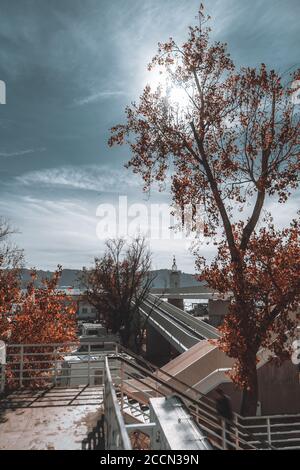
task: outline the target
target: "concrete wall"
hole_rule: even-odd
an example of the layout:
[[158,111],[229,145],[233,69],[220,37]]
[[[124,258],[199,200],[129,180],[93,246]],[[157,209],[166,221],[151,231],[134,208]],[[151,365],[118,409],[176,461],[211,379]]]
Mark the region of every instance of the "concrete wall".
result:
[[[298,366],[294,365],[289,359],[280,366],[276,366],[275,362],[270,362],[258,370],[259,392],[259,400],[261,403],[261,415],[282,414],[287,414],[300,413],[300,390]],[[236,389],[232,383],[226,383],[221,386],[225,393],[231,397],[234,411],[240,412],[241,401],[242,395],[241,391]],[[214,392],[210,392],[209,395],[214,399]]]
[[159,367],[164,365],[170,361],[172,353],[172,349],[170,343],[158,332],[156,330],[151,324],[148,324],[146,328],[146,358],[151,362]]
[[170,299],[166,300],[169,301],[167,302],[173,305],[182,310],[184,310],[184,301],[183,299],[179,299],[173,298],[175,299]]
[[221,300],[212,300],[210,299],[208,303],[208,312],[209,320],[210,324],[211,324],[216,327],[220,326],[223,321],[224,317],[227,313],[230,302],[229,301]]

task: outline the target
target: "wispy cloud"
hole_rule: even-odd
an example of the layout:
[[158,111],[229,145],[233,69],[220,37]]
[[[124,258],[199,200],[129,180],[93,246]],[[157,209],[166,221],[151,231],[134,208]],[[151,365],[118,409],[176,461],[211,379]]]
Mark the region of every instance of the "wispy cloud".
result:
[[0,157],[5,158],[15,157],[20,156],[32,154],[38,152],[42,152],[46,151],[46,148],[37,148],[35,149],[27,149],[11,152],[0,152]]
[[38,268],[53,269],[59,264],[69,268],[75,268],[87,265],[92,261],[93,257],[101,252],[103,244],[96,236],[96,229],[97,221],[94,204],[80,199],[54,199],[50,197],[41,197],[10,195],[10,199],[0,202],[0,213],[11,218],[14,225],[19,229],[19,233],[14,235],[14,242],[25,250],[26,263],[28,267],[34,266]]
[[104,99],[107,99],[121,96],[126,95],[126,93],[122,91],[103,91],[97,93],[91,94],[85,97],[79,98],[74,100],[74,105],[77,106],[81,106],[100,101]]
[[[26,249],[30,263],[46,267],[60,261],[71,266],[85,264],[87,253],[95,254],[99,243],[96,237],[95,207],[99,202],[116,201],[118,193],[125,194],[135,202],[147,199],[141,192],[142,181],[123,168],[114,157],[115,153],[106,154],[107,129],[124,119],[124,104],[138,98],[144,83],[150,79],[146,66],[156,51],[158,41],[165,41],[172,35],[180,45],[186,38],[188,24],[194,22],[200,0],[143,0],[116,0],[112,2],[95,0],[53,1],[49,2],[0,0],[2,8],[0,18],[1,44],[0,52],[1,78],[6,80],[8,89],[8,105],[1,108],[0,189],[0,213],[12,220],[12,224],[20,229],[20,245]],[[238,0],[210,0],[207,4],[207,11],[213,18],[212,38],[228,43],[230,51],[237,65],[254,66],[263,61],[269,66],[285,70],[299,60],[299,0],[254,0],[249,2]],[[184,248],[177,248],[168,241],[152,244],[157,268],[170,263],[170,252],[178,254],[180,268],[192,271],[193,261]],[[300,203],[296,199],[292,205],[279,206],[275,203],[269,210],[275,213],[276,223],[286,226]],[[164,196],[152,189],[151,202],[160,202]],[[32,147],[44,146],[52,150],[41,154],[41,158],[33,158],[45,150]],[[52,52],[45,55],[45,43]],[[125,157],[128,149],[119,152]],[[209,248],[203,248],[206,257]]]
[[16,177],[17,183],[28,186],[30,185],[43,186],[54,186],[68,189],[86,190],[100,192],[116,192],[116,188],[138,187],[139,183],[138,178],[132,177],[128,178],[128,173],[124,168],[114,169],[105,166],[89,165],[85,166],[68,166],[29,172]]

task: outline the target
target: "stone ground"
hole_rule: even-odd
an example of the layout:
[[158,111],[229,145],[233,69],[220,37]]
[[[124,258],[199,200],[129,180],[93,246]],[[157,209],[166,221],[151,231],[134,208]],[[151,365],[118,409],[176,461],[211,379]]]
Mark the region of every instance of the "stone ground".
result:
[[56,388],[40,391],[32,391],[28,390],[15,392],[0,400],[0,450],[81,450],[87,437],[93,430],[101,418],[102,412],[103,395],[101,387],[77,387],[65,389]]

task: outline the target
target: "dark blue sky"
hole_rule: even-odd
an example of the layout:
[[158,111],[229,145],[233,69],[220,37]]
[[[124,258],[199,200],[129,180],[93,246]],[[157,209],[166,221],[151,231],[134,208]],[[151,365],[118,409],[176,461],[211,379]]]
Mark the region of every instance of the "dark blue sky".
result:
[[[20,231],[15,241],[25,249],[28,265],[51,269],[59,262],[66,267],[78,267],[89,263],[93,255],[101,252],[103,245],[96,237],[96,208],[101,203],[116,201],[118,196],[128,194],[130,201],[142,202],[141,183],[122,167],[128,156],[128,148],[110,150],[107,146],[108,130],[114,123],[122,122],[124,106],[139,95],[147,79],[146,65],[155,51],[157,42],[165,40],[171,35],[179,41],[184,40],[187,26],[193,22],[200,3],[196,0],[0,0],[0,79],[7,83],[7,104],[0,106],[0,214],[8,217]],[[228,42],[230,52],[238,65],[256,65],[263,62],[282,71],[299,64],[300,0],[211,0],[206,2],[208,12],[212,16],[213,37]],[[173,252],[178,254],[180,268],[193,272],[193,258],[188,254],[184,242],[153,242],[155,268],[167,266]],[[150,201],[155,202],[167,199],[154,191]],[[285,211],[285,215],[293,212],[295,201]]]

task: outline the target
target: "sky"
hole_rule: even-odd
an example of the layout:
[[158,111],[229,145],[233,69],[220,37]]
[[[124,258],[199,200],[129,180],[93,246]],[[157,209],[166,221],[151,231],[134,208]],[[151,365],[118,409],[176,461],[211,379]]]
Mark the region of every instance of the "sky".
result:
[[[6,104],[0,104],[0,215],[9,219],[18,232],[14,238],[17,244],[25,250],[27,266],[53,270],[58,263],[67,268],[79,268],[90,264],[94,256],[103,253],[104,240],[99,238],[99,215],[104,209],[104,204],[113,204],[118,215],[119,197],[127,196],[133,216],[136,208],[131,204],[144,204],[149,212],[154,204],[168,203],[168,194],[161,194],[154,188],[149,197],[142,193],[142,182],[123,167],[130,155],[127,147],[110,149],[107,145],[110,127],[124,120],[124,107],[138,97],[148,80],[147,65],[156,50],[157,43],[172,36],[179,42],[186,38],[187,27],[194,22],[200,1],[194,0],[0,0],[0,79],[6,83]],[[206,10],[212,16],[213,38],[227,42],[234,61],[239,65],[256,66],[262,62],[283,72],[299,63],[300,13],[300,0],[206,0]],[[175,253],[179,268],[187,272],[194,272],[194,260],[184,240],[170,239],[171,235],[164,240],[151,240],[154,268],[170,267]],[[295,197],[280,215],[279,222],[284,225],[299,204]],[[203,247],[203,256],[212,256],[211,247]],[[158,223],[158,217],[154,215],[151,220],[153,227]]]

